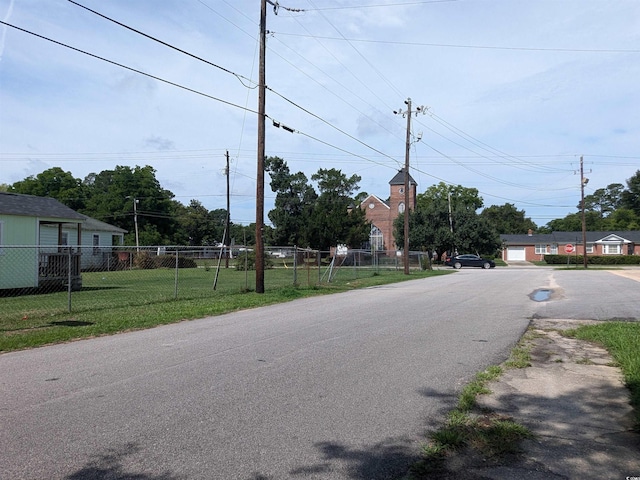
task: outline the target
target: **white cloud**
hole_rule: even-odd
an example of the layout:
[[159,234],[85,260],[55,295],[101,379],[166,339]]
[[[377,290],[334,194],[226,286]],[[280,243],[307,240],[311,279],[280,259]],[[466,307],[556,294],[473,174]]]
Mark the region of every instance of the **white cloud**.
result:
[[[423,140],[411,148],[412,173],[422,191],[441,180],[479,189],[487,204],[513,203],[542,225],[575,209],[580,191],[574,173],[578,156],[583,155],[592,172],[590,189],[623,182],[636,172],[640,150],[640,97],[637,92],[640,3],[632,2],[464,2],[442,2],[388,7],[328,9],[361,5],[363,0],[299,0],[295,6],[310,9],[305,14],[268,13],[267,86],[267,115],[304,134],[292,134],[267,124],[266,154],[283,156],[293,171],[302,171],[309,177],[320,168],[340,168],[346,175],[361,174],[361,189],[386,199],[389,180],[404,161],[406,119],[392,114],[407,97],[430,107],[433,115],[413,118],[414,132],[424,131]],[[23,28],[248,109],[245,110],[171,86],[7,27],[0,38],[0,183],[11,183],[56,165],[78,177],[120,165],[153,165],[161,182],[186,204],[194,197],[210,209],[225,208],[224,153],[228,149],[233,159],[232,221],[248,223],[255,219],[257,92],[253,84],[124,29],[63,0],[0,1],[0,16]],[[145,2],[85,0],[84,4],[240,75],[257,80],[258,8],[255,1],[219,2]],[[271,201],[267,178],[267,211]]]

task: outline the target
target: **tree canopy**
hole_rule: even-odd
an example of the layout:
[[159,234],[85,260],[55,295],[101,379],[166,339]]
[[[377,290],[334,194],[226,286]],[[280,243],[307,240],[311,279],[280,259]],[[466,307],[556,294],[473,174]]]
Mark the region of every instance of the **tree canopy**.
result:
[[273,224],[272,240],[279,245],[296,245],[326,250],[333,246],[343,243],[356,248],[368,240],[370,227],[365,218],[365,214],[360,208],[352,208],[355,204],[354,194],[359,189],[358,182],[362,179],[356,175],[348,177],[336,169],[319,169],[311,178],[317,185],[317,191],[302,172],[292,173],[284,160],[278,157],[270,157],[265,161],[266,169],[271,178],[270,184],[272,191],[276,193],[275,208],[268,213],[269,218]]
[[[599,188],[584,197],[585,227],[587,231],[602,231],[611,230],[615,231],[636,230],[640,228],[640,169],[633,176],[626,181],[627,189],[621,183],[613,183],[604,188]],[[563,218],[552,220],[538,231],[545,233],[553,231],[580,231],[582,227],[582,206],[580,202],[577,207],[577,212],[568,214]]]
[[[483,206],[483,199],[479,197],[477,189],[450,185],[442,182],[429,188],[423,193],[417,195],[416,209],[409,214],[409,250],[435,250],[440,254],[446,251],[452,252],[456,250],[462,253],[478,253],[484,255],[495,255],[500,247],[500,241],[496,227],[488,218],[480,215],[475,211]],[[400,216],[395,223],[395,237],[400,245],[404,240],[403,229],[403,220]]]
[[78,179],[74,178],[70,172],[64,172],[60,167],[53,167],[35,176],[30,176],[23,180],[16,182],[8,188],[8,191],[22,194],[54,198],[71,208],[77,211],[82,211],[85,207],[89,193],[87,187]]
[[530,218],[525,217],[526,214],[524,210],[517,210],[513,204],[507,203],[500,206],[494,205],[484,208],[479,215],[491,223],[499,234],[526,234],[530,229],[534,231],[538,228]]
[[135,245],[135,220],[137,216],[140,245],[165,245],[176,244],[207,245],[222,242],[226,217],[226,209],[209,211],[199,202],[194,200],[186,207],[173,199],[174,194],[162,187],[157,179],[155,170],[151,166],[139,167],[117,166],[112,170],[105,170],[99,173],[91,173],[82,180],[74,178],[72,174],[57,167],[49,169],[8,186],[7,191],[38,196],[46,196],[54,198],[78,212],[127,230],[125,237],[125,245]]

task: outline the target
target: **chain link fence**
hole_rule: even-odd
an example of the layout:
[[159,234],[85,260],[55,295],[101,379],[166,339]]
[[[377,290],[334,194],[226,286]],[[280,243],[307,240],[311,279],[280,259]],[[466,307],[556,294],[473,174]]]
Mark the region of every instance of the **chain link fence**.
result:
[[[24,318],[53,316],[65,313],[161,303],[166,301],[209,298],[213,301],[223,294],[255,291],[255,254],[252,248],[236,245],[230,248],[173,246],[134,247],[66,246],[0,246],[0,322],[20,316]],[[335,253],[286,246],[265,248],[265,289],[274,289],[289,286],[316,286],[404,269],[403,258],[394,252],[375,252],[360,250],[346,250]],[[428,255],[412,251],[410,258],[410,269],[430,268]]]

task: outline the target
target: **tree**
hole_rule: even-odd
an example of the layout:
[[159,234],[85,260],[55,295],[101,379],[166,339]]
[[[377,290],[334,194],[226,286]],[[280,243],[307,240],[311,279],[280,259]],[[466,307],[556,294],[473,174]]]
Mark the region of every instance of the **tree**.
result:
[[[447,185],[442,183],[430,187],[422,194],[417,194],[417,205],[415,211],[410,212],[409,221],[409,249],[414,250],[430,250],[434,249],[439,253],[446,251],[472,252],[487,255],[495,255],[499,249],[501,244],[495,228],[488,219],[482,217],[476,213],[477,209],[482,207],[483,201],[478,195],[478,189]],[[403,219],[399,217],[395,223],[395,235],[398,243],[402,243],[404,239],[403,230]]]
[[69,207],[77,211],[81,211],[85,206],[88,193],[86,187],[80,180],[75,178],[70,172],[64,172],[60,167],[53,167],[42,172],[35,176],[30,176],[23,180],[14,183],[7,191],[18,193],[37,196],[54,198]]
[[608,230],[616,230],[620,231],[635,230],[640,230],[640,217],[632,210],[623,208],[619,208],[607,217]]
[[275,226],[270,241],[277,245],[309,245],[309,220],[318,196],[312,186],[308,184],[308,178],[301,172],[293,174],[284,160],[278,157],[268,157],[265,162],[265,168],[271,179],[270,186],[272,191],[276,193],[275,208],[268,213],[268,217]]
[[507,203],[501,206],[493,205],[486,208],[479,215],[488,221],[492,224],[497,232],[501,234],[526,234],[530,229],[535,231],[537,227],[535,223],[529,218],[525,218],[525,210],[519,211],[513,204]]
[[[624,186],[619,183],[609,184],[606,188],[602,188],[595,190],[593,194],[585,196],[584,201],[585,211],[597,211],[601,218],[605,218],[621,206],[622,200],[622,194],[624,190]],[[581,211],[581,204],[579,203],[577,207]]]
[[182,239],[177,239],[176,243],[201,246],[206,245],[213,245],[217,243],[222,242],[226,225],[226,220],[227,214],[226,209],[220,209],[209,212],[198,200],[191,200],[189,205],[185,207],[181,205],[177,206],[177,219],[179,227],[178,231],[183,235]]
[[640,170],[638,170],[632,177],[627,180],[627,189],[622,192],[621,199],[621,207],[632,210],[636,215],[640,216]]
[[443,181],[438,184],[431,186],[422,194],[418,194],[416,201],[418,208],[424,207],[430,204],[436,203],[440,205],[451,205],[451,210],[459,210],[463,209],[475,211],[483,207],[483,199],[479,197],[477,189],[464,187],[459,185],[455,186],[446,184]]
[[348,178],[339,170],[333,169],[320,169],[310,178],[318,184],[319,195],[313,209],[309,226],[309,232],[310,246],[323,250],[327,249],[338,244],[344,244],[357,248],[368,240],[370,232],[370,226],[365,217],[365,212],[361,209],[355,207],[354,194],[359,188],[358,183],[362,178],[355,174]]
[[177,202],[173,201],[173,193],[162,188],[155,176],[155,171],[151,166],[140,167],[116,166],[115,170],[106,170],[96,174],[91,174],[86,177],[84,182],[89,192],[86,208],[80,212],[125,229],[129,232],[125,237],[125,243],[130,245],[135,244],[135,220],[137,216],[140,245],[164,245],[176,243],[177,223],[176,218]]
[[[555,219],[547,223],[547,224],[544,228],[540,230],[543,233],[549,233],[554,231],[573,232],[578,232],[582,231],[582,213],[580,212],[568,214],[568,215],[561,219]],[[601,218],[599,213],[594,211],[585,211],[585,225],[587,231],[599,231],[607,229],[606,220]]]

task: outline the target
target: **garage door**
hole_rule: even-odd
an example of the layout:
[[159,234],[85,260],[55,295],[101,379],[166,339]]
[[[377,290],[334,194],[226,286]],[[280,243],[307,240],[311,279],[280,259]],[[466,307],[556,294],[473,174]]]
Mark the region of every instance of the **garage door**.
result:
[[507,261],[525,261],[526,259],[525,247],[515,247],[511,246],[513,247],[508,247],[507,254]]

